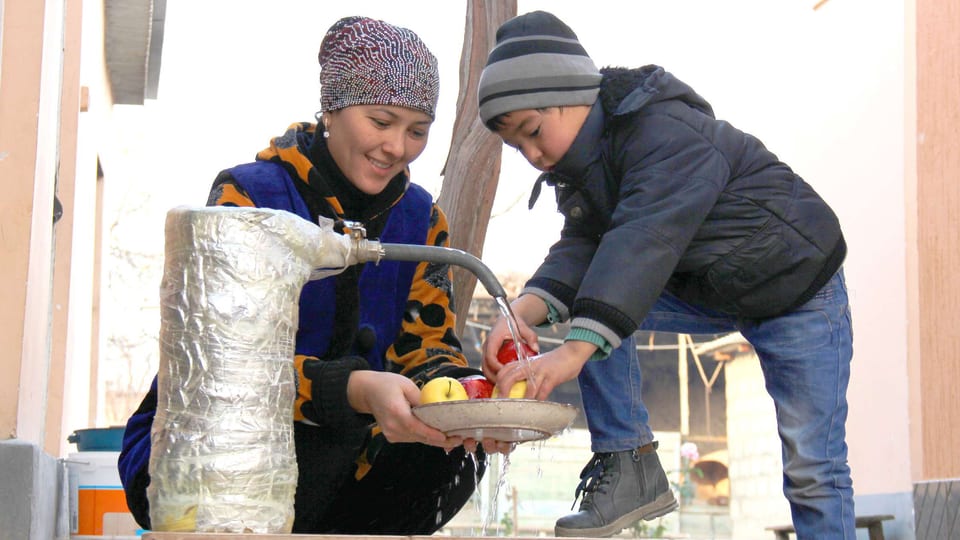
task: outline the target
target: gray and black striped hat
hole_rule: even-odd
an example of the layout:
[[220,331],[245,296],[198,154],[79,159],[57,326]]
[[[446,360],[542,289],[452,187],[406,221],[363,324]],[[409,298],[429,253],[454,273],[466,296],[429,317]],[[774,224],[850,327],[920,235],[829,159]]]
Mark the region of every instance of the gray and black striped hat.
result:
[[480,78],[478,93],[480,117],[484,124],[504,113],[519,110],[568,105],[592,105],[599,91],[601,74],[571,28],[555,16],[543,11],[534,11],[511,19],[502,24],[496,33],[496,44],[490,53]]

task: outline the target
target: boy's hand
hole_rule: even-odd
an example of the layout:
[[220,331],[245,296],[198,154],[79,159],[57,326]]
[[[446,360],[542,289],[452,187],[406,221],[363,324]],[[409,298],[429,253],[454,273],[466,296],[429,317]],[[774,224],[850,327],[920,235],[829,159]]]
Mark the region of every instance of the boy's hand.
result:
[[[518,331],[520,339],[535,351],[539,352],[538,337],[536,333],[530,326],[540,324],[546,320],[548,309],[543,300],[531,294],[521,296],[511,303],[511,308],[518,320]],[[505,341],[512,339],[505,317],[500,316],[491,329],[482,346],[483,356],[483,362],[482,369],[485,376],[493,382],[497,382],[497,374],[503,365],[497,360],[497,354]]]
[[[493,382],[497,383],[497,375],[504,365],[497,359],[497,354],[505,342],[513,339],[509,331],[505,318],[501,316],[492,327],[483,344],[483,362],[482,369],[485,376]],[[539,352],[538,337],[535,331],[520,319],[518,331],[521,339],[536,352]]]
[[530,362],[512,362],[499,368],[497,384],[503,388],[511,388],[513,384],[521,380],[527,380],[527,391],[525,397],[529,399],[545,400],[556,386],[573,379],[577,377],[585,364],[596,350],[596,346],[590,343],[582,341],[568,341],[559,347],[551,351],[535,357]]

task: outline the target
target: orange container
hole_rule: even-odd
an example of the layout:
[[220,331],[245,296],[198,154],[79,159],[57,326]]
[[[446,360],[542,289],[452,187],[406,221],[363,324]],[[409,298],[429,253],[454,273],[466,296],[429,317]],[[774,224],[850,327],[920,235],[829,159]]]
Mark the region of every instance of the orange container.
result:
[[106,533],[115,533],[115,530],[105,530],[105,523],[110,522],[106,529],[116,529],[118,523],[132,523],[133,519],[128,510],[117,467],[119,452],[97,451],[95,452],[81,452],[69,454],[67,459],[70,493],[70,517],[71,533],[75,535],[102,535]]

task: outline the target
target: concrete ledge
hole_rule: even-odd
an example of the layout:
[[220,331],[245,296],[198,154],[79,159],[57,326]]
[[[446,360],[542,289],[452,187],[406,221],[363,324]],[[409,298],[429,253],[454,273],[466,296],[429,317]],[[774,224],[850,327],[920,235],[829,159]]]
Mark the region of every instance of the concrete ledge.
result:
[[67,519],[65,475],[62,469],[63,465],[55,458],[45,453],[35,444],[15,439],[0,441],[0,483],[3,487],[0,494],[0,539],[33,540],[43,540],[69,538]]
[[[148,532],[142,535],[142,540],[280,540],[415,540],[436,540],[439,536],[424,536],[414,535],[410,536],[364,535],[330,535],[290,534],[206,533]],[[475,540],[479,538],[494,539],[506,537],[484,536],[441,536],[447,540]],[[507,537],[513,540],[542,540],[553,537],[528,536],[519,536],[515,537]],[[594,538],[582,538],[570,537],[563,540],[597,540]]]
[[[870,540],[884,540],[883,523],[885,521],[894,519],[894,515],[863,515],[855,517],[855,527],[859,529],[864,528],[868,530],[868,535]],[[769,526],[765,529],[773,531],[778,540],[789,540],[789,533],[796,533],[793,525]]]

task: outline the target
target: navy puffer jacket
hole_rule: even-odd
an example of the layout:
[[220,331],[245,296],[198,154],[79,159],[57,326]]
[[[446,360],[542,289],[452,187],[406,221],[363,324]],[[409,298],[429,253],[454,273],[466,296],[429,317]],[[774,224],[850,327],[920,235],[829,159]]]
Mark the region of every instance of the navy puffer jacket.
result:
[[754,137],[714,117],[710,104],[658,65],[638,69],[604,68],[600,95],[568,152],[551,172],[540,176],[535,195],[542,181],[556,188],[558,206],[565,219],[562,235],[524,290],[561,301],[561,315],[573,318],[573,326],[595,330],[615,346],[638,327],[664,288],[687,302],[747,318],[766,318],[782,314],[808,301],[839,268],[847,251],[837,218],[821,196]]

